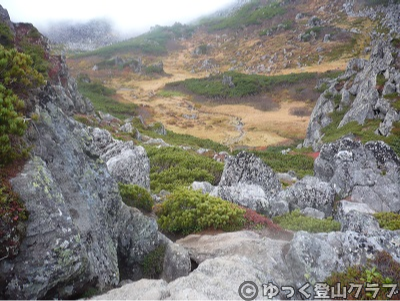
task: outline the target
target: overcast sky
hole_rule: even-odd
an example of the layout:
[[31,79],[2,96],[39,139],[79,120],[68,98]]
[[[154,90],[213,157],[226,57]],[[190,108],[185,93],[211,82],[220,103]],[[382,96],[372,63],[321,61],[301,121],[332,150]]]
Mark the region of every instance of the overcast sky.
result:
[[27,22],[32,23],[41,30],[48,22],[69,20],[80,21],[89,20],[95,18],[107,18],[113,21],[117,29],[122,30],[126,33],[133,32],[143,32],[148,30],[150,26],[159,25],[171,25],[175,22],[186,23],[200,16],[206,15],[226,6],[230,3],[234,3],[236,0],[123,0],[67,0],[63,1],[55,0],[1,0],[1,5],[8,11],[13,22]]

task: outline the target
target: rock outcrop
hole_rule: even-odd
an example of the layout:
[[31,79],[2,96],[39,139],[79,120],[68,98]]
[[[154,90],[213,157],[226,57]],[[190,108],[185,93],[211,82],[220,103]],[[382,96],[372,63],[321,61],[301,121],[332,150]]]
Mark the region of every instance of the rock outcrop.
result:
[[313,208],[323,212],[327,216],[332,216],[333,203],[335,198],[335,192],[329,183],[324,182],[314,177],[307,176],[280,193],[278,198],[283,201],[289,204],[290,211],[297,209]]
[[[36,45],[43,48],[49,60],[49,79],[47,85],[39,91],[33,91],[29,98],[27,109],[38,114],[38,120],[31,124],[26,133],[25,138],[27,145],[31,147],[31,156],[21,172],[14,178],[10,180],[14,191],[18,193],[29,214],[29,218],[26,224],[26,236],[22,243],[17,257],[0,259],[0,298],[29,299],[73,298],[79,296],[90,287],[95,287],[100,290],[113,287],[119,283],[120,279],[140,279],[142,275],[142,263],[146,255],[160,244],[172,244],[160,237],[156,221],[143,215],[139,210],[127,206],[122,202],[117,185],[118,181],[140,185],[149,189],[149,161],[143,148],[114,140],[107,131],[89,128],[70,117],[75,113],[91,114],[93,110],[91,103],[77,92],[75,80],[69,75],[64,58],[50,55],[44,39],[41,35]],[[31,24],[15,24],[15,41],[20,41],[20,35],[34,28]],[[0,15],[8,16],[0,6]],[[169,253],[175,254],[176,250],[172,248]]]
[[303,145],[306,147],[312,146],[315,151],[322,149],[323,129],[333,122],[332,115],[343,116],[336,126],[340,128],[351,122],[356,122],[362,124],[371,119],[380,119],[381,123],[375,132],[379,135],[385,136],[389,136],[394,123],[400,120],[400,115],[389,100],[395,93],[400,94],[400,72],[394,66],[395,61],[394,56],[398,55],[398,50],[393,47],[389,42],[380,40],[373,42],[375,43],[369,60],[354,59],[349,62],[345,73],[334,80],[327,82],[327,89],[319,98],[311,116],[305,139]]
[[[159,242],[157,225],[155,221],[142,215],[139,210],[128,207],[122,203],[117,184],[100,158],[93,153],[87,153],[87,141],[93,141],[87,128],[70,118],[53,102],[41,103],[37,110],[40,114],[40,121],[36,125],[36,130],[29,132],[28,138],[31,145],[36,145],[33,149],[34,156],[26,165],[21,174],[11,181],[13,188],[25,203],[30,214],[26,237],[21,246],[21,254],[14,259],[0,262],[0,273],[5,276],[7,284],[3,293],[6,298],[20,299],[66,297],[78,295],[89,286],[95,286],[101,289],[117,285],[122,274],[137,280],[141,273],[141,264],[145,255],[154,249]],[[122,261],[125,269],[121,270]]]
[[400,173],[400,161],[398,157],[390,147],[381,141],[372,141],[365,144],[346,138],[336,142],[327,144],[323,146],[314,166],[315,176],[325,182],[329,182],[337,195],[342,198],[350,197],[352,201],[358,202],[366,204],[372,209],[376,211],[385,211],[400,212],[400,187],[399,183]]
[[265,193],[276,194],[281,190],[281,185],[279,181],[271,168],[264,164],[261,159],[252,154],[244,152],[240,152],[237,156],[228,158],[225,162],[224,170],[220,181],[219,186],[233,186],[239,184],[239,183],[259,185],[263,189]]

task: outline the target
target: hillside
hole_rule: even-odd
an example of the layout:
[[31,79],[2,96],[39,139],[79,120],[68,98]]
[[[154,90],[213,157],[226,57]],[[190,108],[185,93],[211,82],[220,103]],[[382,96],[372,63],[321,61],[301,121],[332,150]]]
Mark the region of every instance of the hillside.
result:
[[[337,1],[333,4],[327,1],[295,1],[249,1],[228,14],[201,20],[197,24],[185,25],[177,23],[171,27],[155,26],[152,31],[139,37],[96,50],[68,58],[72,75],[87,74],[90,79],[105,82],[108,87],[115,89],[121,102],[134,103],[145,108],[148,122],[160,121],[170,130],[183,134],[189,134],[202,138],[208,138],[233,148],[248,147],[263,147],[279,144],[290,144],[304,137],[311,112],[319,95],[315,88],[319,79],[333,77],[345,69],[347,63],[352,57],[368,56],[371,29],[379,23],[365,18],[348,16],[343,7],[344,1]],[[267,76],[298,74],[298,82],[291,85],[277,84],[268,91],[256,89],[247,95],[241,95],[227,103],[219,96],[198,95],[192,91],[179,89],[173,93],[169,92],[172,83],[188,79],[199,79],[214,75],[218,76],[229,71]],[[313,78],[304,79],[304,73],[316,73]],[[160,61],[163,69],[155,67]],[[241,131],[236,130],[239,119]]]
[[12,22],[7,10],[0,6],[0,299],[84,299],[114,300],[219,299],[223,300],[306,299],[400,299],[400,58],[400,3],[396,0],[327,1],[323,0],[276,1],[249,0],[190,25],[157,26],[144,35],[89,52],[56,55],[45,37],[31,24]]

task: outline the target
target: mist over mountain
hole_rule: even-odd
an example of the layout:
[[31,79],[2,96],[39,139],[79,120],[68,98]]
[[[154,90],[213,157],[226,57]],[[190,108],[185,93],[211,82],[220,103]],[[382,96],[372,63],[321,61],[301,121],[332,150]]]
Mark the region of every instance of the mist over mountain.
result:
[[52,23],[45,27],[42,33],[49,38],[52,43],[57,44],[62,44],[66,49],[86,51],[92,50],[109,45],[122,39],[122,35],[115,30],[112,21],[105,19],[94,19],[86,22],[64,21],[57,23]]

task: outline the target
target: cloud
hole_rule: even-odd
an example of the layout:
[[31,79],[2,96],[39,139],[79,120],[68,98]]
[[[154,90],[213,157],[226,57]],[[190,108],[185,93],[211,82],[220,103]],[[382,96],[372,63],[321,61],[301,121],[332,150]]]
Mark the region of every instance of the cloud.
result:
[[230,4],[235,2],[235,0],[137,0],[130,1],[114,0],[98,0],[94,1],[84,0],[71,0],[67,1],[47,0],[3,0],[1,4],[9,13],[12,21],[17,22],[28,22],[32,23],[40,29],[53,22],[62,21],[85,21],[96,18],[103,18],[110,19],[115,25],[118,30],[126,34],[130,32],[143,32],[155,25],[171,25],[175,22],[187,23],[198,17],[212,13]]

